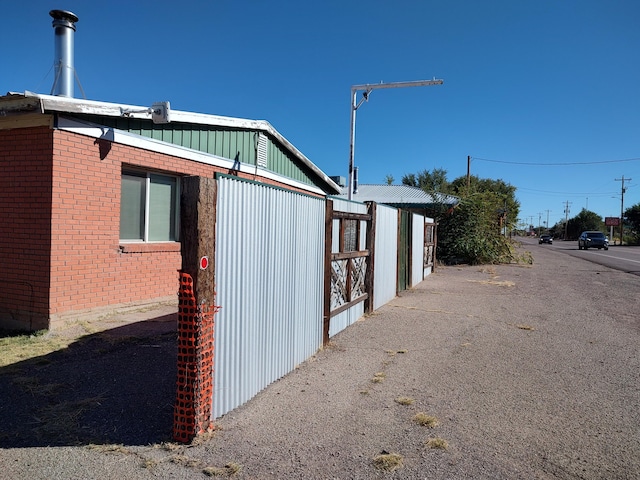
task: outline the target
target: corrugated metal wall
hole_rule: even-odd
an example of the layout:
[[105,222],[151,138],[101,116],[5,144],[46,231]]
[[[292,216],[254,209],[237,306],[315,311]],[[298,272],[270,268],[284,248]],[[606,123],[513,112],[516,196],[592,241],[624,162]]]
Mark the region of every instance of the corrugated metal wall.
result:
[[375,262],[374,267],[374,303],[373,308],[377,309],[393,299],[396,295],[396,287],[398,252],[398,211],[394,208],[382,205],[377,205],[376,212]]
[[322,344],[322,326],[324,271],[323,263],[325,204],[323,200],[263,185],[222,176],[218,182],[216,250],[216,274],[217,302],[222,308],[216,316],[215,339],[214,389],[212,414],[215,418],[246,402],[261,390],[313,355]]
[[[331,318],[330,324],[329,335],[331,337],[343,330],[355,322],[364,315],[364,302],[362,302]],[[367,214],[367,206],[363,203],[344,200],[336,198],[332,198],[333,202],[333,210],[352,213],[358,213]],[[332,253],[339,252],[339,221],[334,219],[332,234]],[[366,222],[361,222],[359,244],[358,249],[364,250],[366,241]]]
[[414,287],[423,281],[424,259],[424,231],[425,217],[417,214],[412,214],[412,244],[411,242],[412,253],[411,257],[412,261],[411,270],[411,287]]

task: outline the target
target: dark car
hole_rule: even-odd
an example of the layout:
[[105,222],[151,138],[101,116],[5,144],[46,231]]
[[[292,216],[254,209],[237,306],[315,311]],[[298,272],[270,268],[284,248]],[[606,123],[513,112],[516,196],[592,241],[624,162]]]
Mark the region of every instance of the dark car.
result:
[[608,250],[608,240],[604,233],[597,231],[584,231],[580,236],[578,240],[578,249],[581,250],[582,249],[595,248]]
[[548,243],[546,244],[551,244],[553,243],[553,239],[551,235],[547,234],[544,234],[539,237],[539,244]]

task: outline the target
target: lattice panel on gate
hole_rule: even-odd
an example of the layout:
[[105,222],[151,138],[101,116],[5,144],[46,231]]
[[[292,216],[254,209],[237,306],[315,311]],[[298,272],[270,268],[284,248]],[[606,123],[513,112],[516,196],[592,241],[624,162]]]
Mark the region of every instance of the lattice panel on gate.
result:
[[348,302],[347,287],[347,278],[348,272],[347,268],[348,264],[348,260],[336,260],[331,262],[331,308],[333,309],[342,305]]
[[365,294],[366,262],[367,257],[361,257],[357,258],[353,258],[351,261],[352,265],[351,270],[351,298],[355,299]]
[[188,274],[180,272],[178,326],[177,387],[176,402],[174,408],[174,419],[173,436],[174,440],[185,443],[189,442],[197,435],[211,428],[211,406],[213,389],[214,329],[214,315],[220,307],[213,305],[197,305],[193,287],[193,278]]

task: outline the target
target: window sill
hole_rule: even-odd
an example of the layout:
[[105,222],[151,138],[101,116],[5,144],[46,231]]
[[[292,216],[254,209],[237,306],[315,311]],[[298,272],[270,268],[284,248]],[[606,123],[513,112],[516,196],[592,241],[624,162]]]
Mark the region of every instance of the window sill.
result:
[[181,242],[169,242],[147,243],[140,243],[124,243],[119,246],[121,253],[145,253],[168,252],[181,252]]

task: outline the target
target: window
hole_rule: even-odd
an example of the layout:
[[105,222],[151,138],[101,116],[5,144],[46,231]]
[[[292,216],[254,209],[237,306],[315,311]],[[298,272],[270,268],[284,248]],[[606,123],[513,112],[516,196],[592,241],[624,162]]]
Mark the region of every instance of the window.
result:
[[120,239],[124,241],[136,241],[151,242],[178,241],[179,203],[179,185],[177,177],[142,172],[128,171],[123,171],[122,178],[120,224]]

